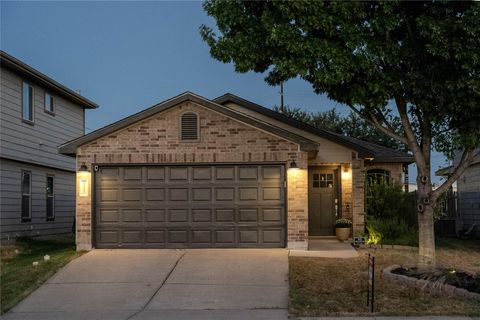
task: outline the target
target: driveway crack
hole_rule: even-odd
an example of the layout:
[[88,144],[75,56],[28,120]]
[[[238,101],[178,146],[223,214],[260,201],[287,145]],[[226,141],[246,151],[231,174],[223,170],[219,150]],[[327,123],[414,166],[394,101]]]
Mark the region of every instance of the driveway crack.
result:
[[187,251],[185,251],[180,256],[175,263],[163,281],[160,285],[145,304],[142,307],[142,308],[131,315],[125,320],[128,320],[133,319],[134,317],[146,309],[146,308],[161,289],[165,284],[177,266],[185,255],[186,255]]

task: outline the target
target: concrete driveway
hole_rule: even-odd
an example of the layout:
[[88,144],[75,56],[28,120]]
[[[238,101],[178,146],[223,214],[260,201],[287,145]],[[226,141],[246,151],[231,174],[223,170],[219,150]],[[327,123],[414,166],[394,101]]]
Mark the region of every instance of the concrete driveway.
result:
[[184,250],[151,250],[94,250],[80,257],[69,264],[6,315],[4,319],[203,319],[287,319],[288,292],[288,251],[284,249],[206,249]]

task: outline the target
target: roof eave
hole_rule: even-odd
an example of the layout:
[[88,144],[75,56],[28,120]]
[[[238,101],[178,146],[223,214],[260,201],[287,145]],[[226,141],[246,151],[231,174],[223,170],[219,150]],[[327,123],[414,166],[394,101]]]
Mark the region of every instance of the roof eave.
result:
[[3,51],[0,51],[1,65],[14,71],[29,79],[34,81],[48,88],[57,92],[62,95],[69,100],[78,104],[83,108],[94,109],[99,107],[96,103],[78,94],[49,77],[12,56],[8,54]]
[[[294,119],[289,118],[287,119],[293,123],[289,125],[297,127],[300,129],[305,130],[305,128],[299,127],[299,125],[304,127],[308,126],[311,131],[315,130],[317,132],[310,132],[320,136],[326,139],[333,141],[353,150],[358,152],[359,157],[364,158],[373,157],[376,155],[369,150],[351,142],[346,140],[339,141],[338,137],[325,131],[320,134],[320,130],[317,129]],[[273,112],[275,113],[275,111],[269,109],[229,93],[223,95],[212,100],[217,103],[221,104],[229,102],[239,104],[249,109],[254,111],[263,110]],[[279,113],[277,116],[281,116]],[[278,119],[276,120],[283,121]]]

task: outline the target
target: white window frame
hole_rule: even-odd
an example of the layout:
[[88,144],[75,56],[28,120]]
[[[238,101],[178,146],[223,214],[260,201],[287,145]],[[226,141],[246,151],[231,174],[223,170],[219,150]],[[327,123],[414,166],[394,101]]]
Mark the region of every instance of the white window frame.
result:
[[[51,92],[47,91],[45,91],[44,98],[44,109],[45,113],[52,114],[50,115],[55,115],[56,109],[56,98]],[[47,96],[51,98],[52,106],[51,104],[52,110],[48,110],[47,107],[47,100],[49,103],[49,99],[47,99]]]
[[[22,111],[22,121],[29,124],[33,125],[35,121],[35,87],[27,81],[23,81],[22,84],[22,95],[21,99],[22,101],[21,105]],[[32,117],[26,118],[24,110],[25,112],[25,86],[29,89],[31,88],[32,95],[31,98],[30,98],[29,90],[27,100],[28,98],[30,116]],[[30,104],[30,100],[31,99],[31,106]]]

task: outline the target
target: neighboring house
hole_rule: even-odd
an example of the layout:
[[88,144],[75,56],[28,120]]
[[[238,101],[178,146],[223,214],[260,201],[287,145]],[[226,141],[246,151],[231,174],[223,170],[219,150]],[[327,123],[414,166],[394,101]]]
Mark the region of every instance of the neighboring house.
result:
[[334,223],[336,218],[344,217],[353,219],[353,233],[364,233],[364,181],[368,170],[387,175],[397,183],[402,183],[404,165],[413,162],[410,155],[312,127],[231,94],[212,100],[187,92],[58,147],[61,153],[77,157],[79,191],[77,195],[77,249],[106,248],[185,248],[218,247],[285,247],[307,249],[309,236],[329,236],[334,234]]
[[97,108],[97,105],[1,50],[1,85],[0,98],[1,102],[0,133],[0,187],[1,239],[11,239],[21,236],[33,236],[71,233],[75,214],[75,159],[58,153],[58,145],[75,138],[84,135],[85,108]]
[[[459,178],[457,181],[457,221],[457,229],[462,230],[467,230],[475,224],[473,232],[480,236],[480,149],[476,149],[476,155],[472,163]],[[458,165],[460,156],[458,153],[453,162],[454,167]]]

